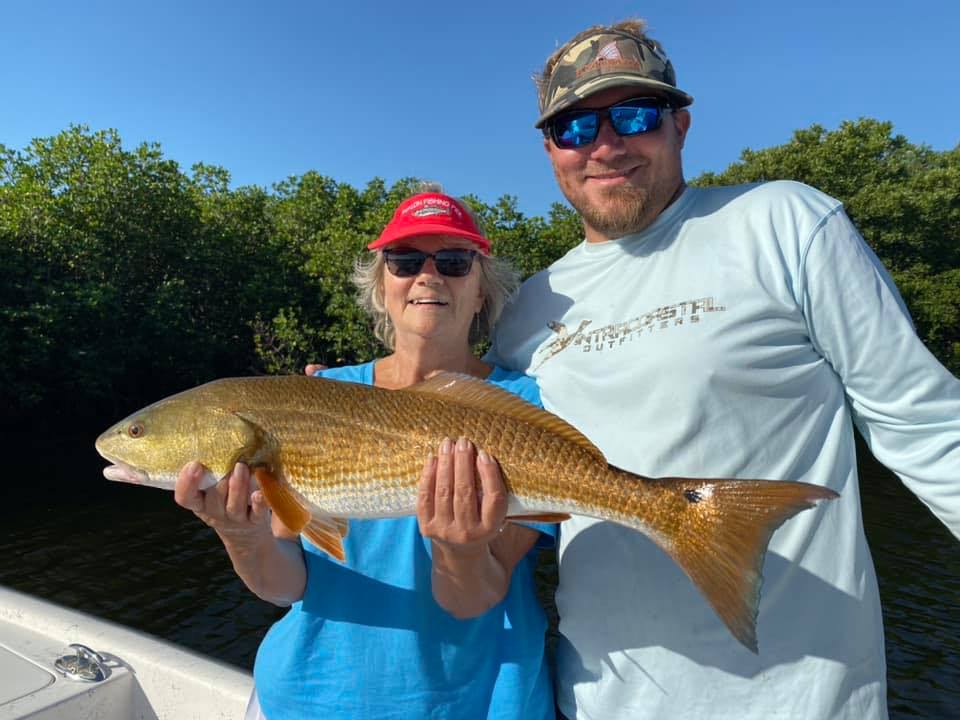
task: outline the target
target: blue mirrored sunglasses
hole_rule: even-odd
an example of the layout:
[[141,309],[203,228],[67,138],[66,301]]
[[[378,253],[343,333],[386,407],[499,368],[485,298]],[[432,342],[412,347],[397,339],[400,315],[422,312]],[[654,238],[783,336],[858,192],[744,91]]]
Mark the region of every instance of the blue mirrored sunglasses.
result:
[[579,148],[593,143],[597,139],[603,115],[607,117],[613,130],[620,136],[625,137],[646,133],[658,129],[661,125],[664,111],[670,109],[670,105],[658,98],[633,98],[605,108],[593,109],[578,109],[558,114],[547,122],[546,130],[558,148]]

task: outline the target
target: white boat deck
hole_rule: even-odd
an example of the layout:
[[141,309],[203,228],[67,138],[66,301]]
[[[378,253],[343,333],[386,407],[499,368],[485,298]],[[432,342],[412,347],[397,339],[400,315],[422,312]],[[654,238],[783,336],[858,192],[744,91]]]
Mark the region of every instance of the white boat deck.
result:
[[[241,720],[252,686],[251,675],[229,666],[139,632],[8,589],[0,587],[0,720],[131,720]],[[54,668],[56,659],[68,653],[70,643],[79,643],[93,649],[105,660],[109,671],[105,680],[94,683],[68,679]]]

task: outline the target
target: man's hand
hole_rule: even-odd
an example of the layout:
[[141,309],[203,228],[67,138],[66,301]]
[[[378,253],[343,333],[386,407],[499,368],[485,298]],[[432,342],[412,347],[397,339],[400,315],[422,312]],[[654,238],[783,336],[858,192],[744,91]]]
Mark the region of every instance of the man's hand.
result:
[[304,371],[306,376],[313,376],[317,371],[324,370],[328,369],[328,366],[321,364],[307,364]]

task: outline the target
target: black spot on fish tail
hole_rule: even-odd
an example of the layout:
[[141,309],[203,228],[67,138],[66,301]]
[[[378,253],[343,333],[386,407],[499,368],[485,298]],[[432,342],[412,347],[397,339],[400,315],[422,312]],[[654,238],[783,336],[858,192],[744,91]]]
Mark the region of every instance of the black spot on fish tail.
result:
[[691,503],[699,503],[703,498],[701,494],[696,490],[691,489],[683,491],[684,497]]

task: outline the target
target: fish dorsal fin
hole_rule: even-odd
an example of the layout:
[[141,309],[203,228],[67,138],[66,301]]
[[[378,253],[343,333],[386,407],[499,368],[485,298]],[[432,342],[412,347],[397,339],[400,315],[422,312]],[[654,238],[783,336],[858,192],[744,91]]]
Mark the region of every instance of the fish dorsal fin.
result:
[[481,379],[461,373],[441,372],[415,385],[394,392],[410,392],[434,396],[446,401],[502,414],[539,427],[578,445],[606,463],[603,453],[578,430],[560,418],[524,400],[518,396]]

